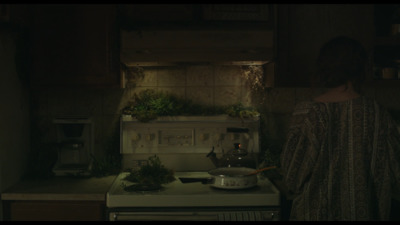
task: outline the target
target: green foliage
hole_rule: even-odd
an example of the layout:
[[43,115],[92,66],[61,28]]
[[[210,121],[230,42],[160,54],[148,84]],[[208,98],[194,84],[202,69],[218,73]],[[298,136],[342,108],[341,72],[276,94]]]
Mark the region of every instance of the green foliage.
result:
[[233,117],[248,118],[254,117],[259,115],[259,114],[254,108],[250,107],[245,107],[241,104],[243,103],[240,103],[227,107],[226,112],[229,116]]
[[247,118],[259,115],[259,113],[254,109],[250,107],[245,107],[240,103],[230,106],[225,107],[225,106],[216,107],[196,104],[189,100],[184,100],[172,95],[169,95],[162,92],[157,92],[151,89],[147,89],[137,94],[134,95],[133,102],[131,103],[123,109],[122,113],[126,115],[130,115],[142,122],[147,122],[155,119],[160,116],[177,116],[181,115],[191,116],[195,115],[204,116],[227,114],[233,117]]
[[161,162],[161,161],[157,155],[156,155],[149,157],[147,165],[142,165],[139,169],[131,171],[127,177],[125,177],[125,180],[145,185],[160,185],[165,184],[171,182],[175,180],[174,173],[174,171],[165,167]]

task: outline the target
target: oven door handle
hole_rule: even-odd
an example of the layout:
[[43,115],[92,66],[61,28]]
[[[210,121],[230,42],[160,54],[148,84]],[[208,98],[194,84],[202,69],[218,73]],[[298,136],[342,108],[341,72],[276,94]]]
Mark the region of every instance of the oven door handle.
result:
[[179,221],[177,220],[186,221],[196,220],[200,221],[202,220],[205,221],[213,221],[218,220],[218,214],[211,212],[204,212],[200,213],[196,212],[111,212],[110,215],[110,220],[113,221]]
[[109,216],[109,220],[114,221],[179,221],[177,220],[184,221],[263,221],[280,220],[279,215],[279,211],[274,210],[266,211],[231,211],[233,212],[225,211],[197,211],[195,212],[191,211],[185,212],[179,211],[181,212],[110,212]]

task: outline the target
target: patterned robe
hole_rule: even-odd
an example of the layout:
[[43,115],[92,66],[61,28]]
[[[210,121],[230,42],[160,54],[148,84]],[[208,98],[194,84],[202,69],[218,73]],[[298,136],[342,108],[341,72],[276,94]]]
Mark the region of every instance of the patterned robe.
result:
[[311,101],[298,104],[294,111],[286,142],[281,155],[281,167],[286,185],[296,196],[293,200],[290,220],[323,220],[327,221],[338,220],[389,220],[391,203],[391,192],[400,188],[400,138],[396,124],[387,112],[373,100],[366,97],[360,97],[348,101],[331,103],[324,103]]

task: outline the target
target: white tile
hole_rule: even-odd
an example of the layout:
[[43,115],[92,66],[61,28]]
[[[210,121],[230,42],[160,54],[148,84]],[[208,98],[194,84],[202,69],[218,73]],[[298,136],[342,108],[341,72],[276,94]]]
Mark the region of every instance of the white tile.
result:
[[216,65],[214,75],[215,73],[215,86],[222,86],[220,85],[227,86],[240,86],[242,83],[242,71],[240,67],[238,66],[217,66]]
[[174,86],[185,86],[186,84],[186,71],[184,67],[168,67],[166,68],[162,68],[158,69],[157,74],[157,85],[158,87],[169,86],[169,87]]
[[184,87],[160,87],[156,89],[156,91],[161,92],[166,94],[175,96],[179,98],[184,99],[186,98],[186,92],[185,94],[186,88]]
[[214,75],[213,71],[214,71],[212,66],[189,66],[187,69],[187,86],[207,86],[209,87],[214,85]]
[[137,83],[136,86],[139,87],[153,87],[157,86],[157,74],[158,70],[155,68],[149,67],[151,68],[144,68],[144,77],[139,79],[137,79]]
[[220,106],[225,106],[229,105],[236,104],[241,101],[241,87],[239,86],[222,86],[218,87],[215,87],[214,92],[215,90],[215,95],[214,99],[215,105]]
[[188,87],[186,91],[186,96],[188,100],[192,100],[193,102],[194,103],[199,104],[203,104],[209,106],[210,106],[214,105],[214,101],[213,96],[214,98],[213,88],[209,87]]

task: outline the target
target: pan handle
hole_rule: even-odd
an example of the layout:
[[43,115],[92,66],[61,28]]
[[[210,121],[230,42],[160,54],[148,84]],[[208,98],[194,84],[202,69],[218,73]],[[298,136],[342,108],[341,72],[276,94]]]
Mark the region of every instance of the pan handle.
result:
[[276,166],[271,166],[269,167],[268,167],[256,170],[255,171],[248,174],[248,175],[252,175],[257,174],[260,172],[276,168]]

